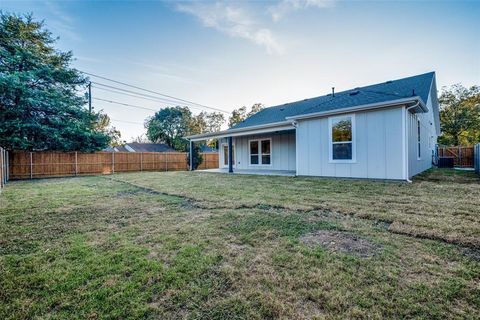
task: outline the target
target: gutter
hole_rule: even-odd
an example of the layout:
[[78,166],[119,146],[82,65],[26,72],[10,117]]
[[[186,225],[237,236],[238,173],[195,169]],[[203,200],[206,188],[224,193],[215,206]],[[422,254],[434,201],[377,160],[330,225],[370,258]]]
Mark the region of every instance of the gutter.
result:
[[412,97],[395,100],[388,102],[389,103],[382,102],[351,107],[334,110],[318,112],[310,113],[296,116],[286,117],[287,120],[298,120],[311,118],[322,117],[339,114],[348,113],[367,110],[385,108],[392,107],[404,104],[415,103],[415,107],[420,106],[423,112],[428,112],[428,109],[422,100],[419,96],[412,96]]

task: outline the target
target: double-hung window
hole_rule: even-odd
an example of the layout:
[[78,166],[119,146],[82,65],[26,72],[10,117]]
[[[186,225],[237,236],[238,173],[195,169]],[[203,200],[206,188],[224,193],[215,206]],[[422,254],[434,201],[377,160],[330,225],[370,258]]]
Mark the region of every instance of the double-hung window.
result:
[[249,140],[249,151],[250,165],[271,165],[271,139],[261,139],[257,140]]
[[355,142],[354,138],[355,132],[355,119],[354,115],[344,115],[346,116],[341,116],[329,118],[330,152],[330,162],[355,162]]

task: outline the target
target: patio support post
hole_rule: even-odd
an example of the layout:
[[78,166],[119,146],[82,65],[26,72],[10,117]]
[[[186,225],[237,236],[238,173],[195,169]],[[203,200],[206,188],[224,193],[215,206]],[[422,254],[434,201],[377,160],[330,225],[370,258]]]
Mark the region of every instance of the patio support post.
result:
[[190,171],[193,171],[193,142],[194,141],[190,140],[189,159],[190,169],[189,167]]
[[232,142],[233,138],[231,137],[232,136],[228,137],[228,171],[229,173],[233,173],[233,161]]

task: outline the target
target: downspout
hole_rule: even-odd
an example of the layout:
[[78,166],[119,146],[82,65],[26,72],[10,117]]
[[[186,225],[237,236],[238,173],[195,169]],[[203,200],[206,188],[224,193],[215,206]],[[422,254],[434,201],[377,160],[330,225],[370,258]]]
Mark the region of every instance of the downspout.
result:
[[299,168],[298,149],[298,145],[299,145],[297,140],[298,134],[297,135],[298,122],[293,120],[292,125],[295,129],[295,157],[296,155],[295,162],[296,166],[295,171],[295,176],[298,176]]
[[406,108],[405,111],[405,115],[406,119],[405,124],[405,147],[404,152],[406,156],[406,181],[410,183],[412,182],[409,178],[409,152],[408,154],[409,146],[408,139],[409,135],[408,126],[409,118],[408,120],[409,110],[417,107],[421,104],[418,100],[417,103],[412,106]]

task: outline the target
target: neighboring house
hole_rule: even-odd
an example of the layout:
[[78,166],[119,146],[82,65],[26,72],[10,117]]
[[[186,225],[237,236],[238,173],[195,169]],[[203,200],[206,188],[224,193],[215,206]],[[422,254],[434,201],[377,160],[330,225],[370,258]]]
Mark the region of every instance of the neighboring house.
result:
[[220,167],[227,167],[229,171],[254,169],[270,171],[274,170],[291,171],[297,175],[408,180],[413,176],[431,167],[433,153],[437,138],[440,133],[439,112],[435,74],[432,72],[402,79],[385,82],[318,97],[267,108],[250,117],[233,127],[224,131],[187,137],[192,142],[215,138],[219,139],[220,152],[219,161]]
[[203,153],[217,153],[218,151],[218,149],[217,148],[208,146],[209,145],[202,144],[200,147],[200,152]]
[[103,151],[114,152],[175,152],[175,150],[167,145],[166,144],[158,143],[128,143],[122,146],[113,147],[109,147],[103,150]]

